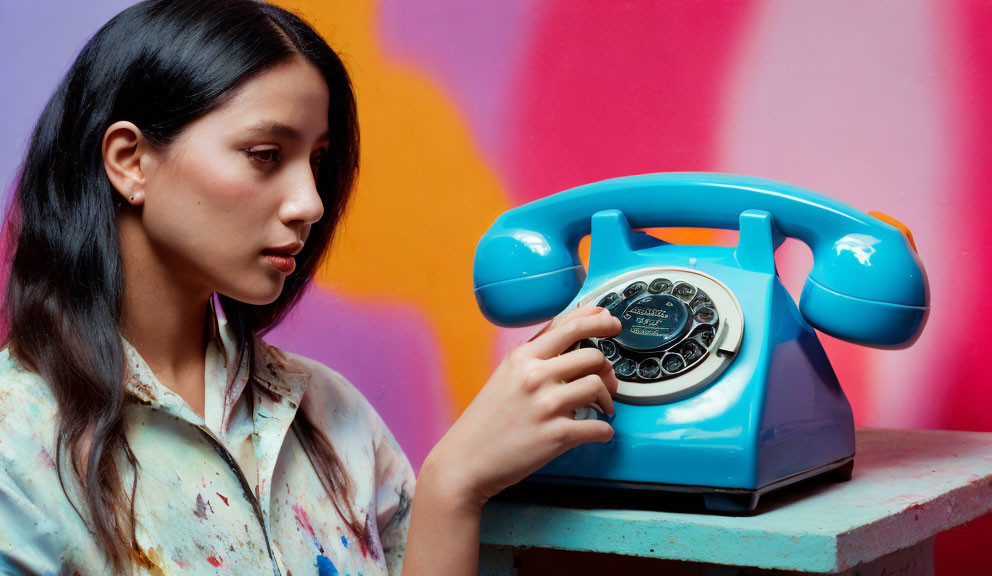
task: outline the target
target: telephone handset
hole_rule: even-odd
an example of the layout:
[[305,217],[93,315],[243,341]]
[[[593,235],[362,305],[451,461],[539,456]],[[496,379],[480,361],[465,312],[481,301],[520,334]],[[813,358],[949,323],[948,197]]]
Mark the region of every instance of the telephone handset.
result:
[[[690,485],[705,493],[708,507],[718,510],[752,509],[761,493],[802,476],[853,465],[853,419],[848,405],[811,326],[838,338],[873,347],[896,348],[912,345],[925,324],[929,308],[928,280],[908,230],[889,216],[865,214],[826,196],[772,180],[716,173],[658,173],[605,180],[555,194],[503,213],[479,241],[474,270],[475,295],[483,315],[499,326],[522,326],[544,321],[577,305],[602,305],[621,320],[623,331],[615,338],[582,342],[597,347],[612,361],[621,387],[617,395],[614,441],[607,446],[581,445],[548,465],[528,480],[574,482],[677,489]],[[774,252],[786,236],[808,244],[815,260],[797,307],[782,286],[775,271]],[[670,245],[635,228],[688,227],[740,229],[737,248]],[[722,463],[712,452],[725,450],[730,437],[750,459]],[[592,233],[588,273],[577,255],[579,240]],[[685,462],[686,467],[644,465],[643,457]],[[680,434],[719,433],[720,442],[692,441]],[[744,500],[734,500],[732,490],[742,490]]]
[[[663,173],[617,178],[574,188],[530,203],[502,214],[482,239],[476,252],[474,276],[476,297],[485,316],[495,324],[506,326],[528,325],[551,318],[562,311],[579,290],[585,275],[576,250],[580,239],[591,232],[591,217],[602,210],[620,210],[633,228],[670,227],[738,228],[741,214],[752,209],[769,212],[779,233],[802,241],[812,249],[814,265],[802,292],[800,310],[809,324],[835,337],[866,345],[890,347],[910,345],[923,327],[928,307],[928,287],[922,265],[907,235],[888,222],[861,212],[828,197],[790,185],[758,178],[711,173]],[[610,255],[591,254],[590,274],[598,256]]]

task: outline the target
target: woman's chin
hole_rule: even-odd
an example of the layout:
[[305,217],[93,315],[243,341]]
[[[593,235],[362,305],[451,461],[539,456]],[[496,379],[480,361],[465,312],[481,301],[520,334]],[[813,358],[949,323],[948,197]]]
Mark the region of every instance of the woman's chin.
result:
[[250,287],[240,286],[238,290],[234,290],[227,292],[221,292],[226,296],[235,300],[251,305],[261,306],[270,304],[277,300],[282,292],[284,284],[284,277],[280,275],[279,279],[276,281],[269,279],[262,280]]

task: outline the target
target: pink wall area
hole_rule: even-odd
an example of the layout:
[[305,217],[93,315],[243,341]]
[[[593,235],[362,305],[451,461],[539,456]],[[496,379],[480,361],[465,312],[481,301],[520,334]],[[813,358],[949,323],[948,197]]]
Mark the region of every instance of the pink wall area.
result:
[[[979,0],[815,1],[757,0],[731,2],[511,0],[478,3],[459,0],[387,0],[356,2],[289,0],[281,3],[307,17],[342,54],[354,78],[363,134],[362,171],[354,203],[331,255],[299,307],[267,340],[326,363],[357,384],[384,418],[416,466],[470,401],[510,346],[534,333],[538,327],[510,330],[494,328],[480,315],[471,290],[474,244],[498,215],[513,206],[594,180],[655,171],[723,171],[777,179],[830,195],[865,211],[888,213],[911,228],[930,280],[932,313],[921,339],[909,350],[881,352],[822,337],[860,426],[992,431],[992,364],[986,360],[984,319],[992,316],[992,302],[983,289],[992,283],[992,242],[986,229],[992,220],[992,4]],[[6,190],[39,107],[86,37],[128,2],[94,1],[87,17],[71,11],[71,0],[50,0],[1,7],[5,105],[0,112],[0,175]],[[938,573],[992,572],[983,544],[992,538],[992,521],[987,517],[937,539]],[[795,295],[811,265],[808,249],[789,241],[777,255],[781,276]],[[659,231],[667,239],[691,243],[732,241],[732,235],[710,231]],[[61,30],[54,43],[36,35],[41,26]]]

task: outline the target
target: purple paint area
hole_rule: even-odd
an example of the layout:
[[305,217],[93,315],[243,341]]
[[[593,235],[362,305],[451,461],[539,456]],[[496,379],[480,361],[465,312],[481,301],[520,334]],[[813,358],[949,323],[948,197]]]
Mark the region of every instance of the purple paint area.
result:
[[0,68],[3,72],[2,83],[6,88],[2,93],[4,105],[0,111],[0,190],[7,191],[26,150],[26,144],[35,123],[46,102],[86,41],[113,16],[134,3],[130,0],[89,0],[85,2],[44,0],[28,2],[5,2],[0,10]]
[[451,422],[451,409],[442,382],[441,361],[436,335],[427,319],[417,311],[383,299],[367,304],[345,300],[320,287],[312,286],[282,324],[264,338],[268,343],[319,361],[341,373],[363,393],[383,419],[404,450],[416,470]]
[[505,151],[508,145],[507,122],[513,111],[511,97],[519,68],[525,63],[540,5],[537,0],[505,0],[498,2],[464,2],[456,0],[383,0],[379,7],[379,30],[384,50],[392,60],[411,64],[425,72],[454,100],[465,115],[474,136],[489,163],[502,170],[509,161]]

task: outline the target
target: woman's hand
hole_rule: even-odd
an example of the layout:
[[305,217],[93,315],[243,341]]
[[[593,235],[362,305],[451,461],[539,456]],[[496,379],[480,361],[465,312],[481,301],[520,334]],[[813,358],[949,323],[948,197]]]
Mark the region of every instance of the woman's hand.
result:
[[454,425],[427,457],[418,484],[438,482],[443,491],[468,510],[480,509],[488,499],[506,487],[519,481],[565,451],[581,443],[610,441],[614,432],[609,423],[598,420],[574,420],[575,410],[595,403],[607,414],[613,414],[612,394],[616,392],[618,384],[611,364],[597,348],[581,348],[565,352],[577,341],[591,337],[610,337],[621,333],[620,321],[603,308],[589,306],[574,310],[552,321],[530,340],[519,344],[509,351],[490,379]]

